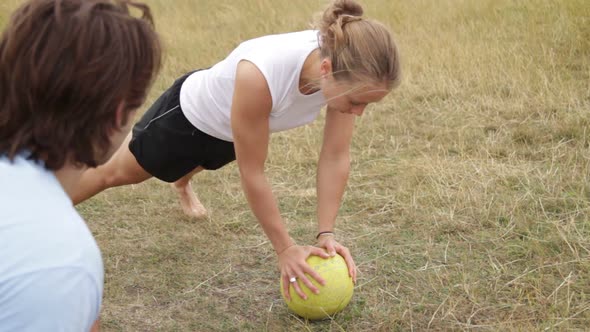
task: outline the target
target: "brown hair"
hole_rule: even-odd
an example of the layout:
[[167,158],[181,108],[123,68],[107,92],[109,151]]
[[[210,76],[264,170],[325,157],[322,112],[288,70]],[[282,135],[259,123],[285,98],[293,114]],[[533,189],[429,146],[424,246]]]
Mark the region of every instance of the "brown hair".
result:
[[[161,64],[161,48],[159,39],[153,28],[153,20],[148,6],[134,1],[88,0],[29,0],[14,12],[0,40],[0,155],[4,154],[11,158],[22,151],[29,151],[31,159],[42,160],[48,169],[57,170],[67,162],[95,167],[98,158],[110,149],[110,134],[119,127],[116,114],[120,104],[124,107],[124,122],[128,121],[129,115],[142,104]],[[141,19],[130,15],[130,6],[142,12]]]
[[398,50],[391,34],[387,27],[376,21],[363,18],[363,8],[356,2],[352,0],[335,0],[325,10],[316,24],[320,37],[321,56],[331,60],[334,78],[339,80],[360,81],[370,81],[374,83],[386,83],[389,89],[395,88],[399,83],[401,75]]

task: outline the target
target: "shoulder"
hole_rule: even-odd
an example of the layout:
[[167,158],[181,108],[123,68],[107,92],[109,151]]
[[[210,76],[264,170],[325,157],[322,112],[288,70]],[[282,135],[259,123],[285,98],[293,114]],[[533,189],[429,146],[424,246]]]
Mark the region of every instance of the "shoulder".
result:
[[250,86],[254,89],[263,87],[267,84],[265,77],[262,72],[260,68],[256,64],[251,61],[247,59],[243,59],[238,63],[236,71],[236,80],[244,83]]
[[[279,104],[292,88],[298,84],[299,78],[303,63],[310,53],[318,47],[317,38],[317,33],[312,30],[265,36],[258,38],[252,41],[242,52],[238,52],[238,66],[236,80],[238,80],[241,73],[243,77],[248,77],[252,79],[254,83],[264,83],[272,98],[273,105]],[[244,65],[246,61],[250,64]]]
[[292,47],[299,47],[300,44],[311,43],[317,43],[319,37],[317,30],[305,30],[301,31],[287,32],[284,33],[270,34],[250,39],[245,41],[240,44],[240,47],[245,46],[256,46],[267,45],[276,48],[283,47],[284,45],[288,45]]
[[[98,246],[86,224],[72,205],[71,201],[52,173],[30,164],[27,166],[23,164],[14,168],[8,166],[7,175],[11,180],[0,185],[0,199],[3,203],[3,207],[0,211],[0,240],[3,256],[0,260],[0,281],[45,269],[69,267],[82,267],[101,281],[103,276],[102,260]],[[5,164],[0,161],[0,183],[4,178],[2,168]]]
[[311,51],[319,46],[316,32],[312,30],[294,32],[279,34],[269,35],[257,38],[244,42],[238,49],[237,55],[242,59],[246,59],[251,61],[264,70],[266,68],[279,72],[297,67],[302,57],[306,57]]
[[84,269],[74,268],[61,268],[41,270],[0,282],[0,326],[9,330],[23,330],[38,331],[45,330],[78,331],[89,330],[91,326],[99,316],[102,294],[102,284],[98,284],[94,278]]
[[234,102],[234,106],[243,106],[246,104],[257,105],[264,109],[270,110],[272,106],[272,99],[269,85],[266,78],[259,66],[248,60],[243,60],[238,63],[236,72],[236,76]]

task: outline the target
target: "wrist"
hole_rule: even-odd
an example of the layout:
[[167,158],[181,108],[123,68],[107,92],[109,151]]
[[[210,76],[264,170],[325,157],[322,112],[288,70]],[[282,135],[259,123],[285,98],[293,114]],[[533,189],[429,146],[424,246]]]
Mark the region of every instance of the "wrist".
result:
[[316,236],[316,240],[319,240],[320,237],[329,236],[335,236],[335,235],[333,231],[320,231]]
[[275,249],[275,251],[277,255],[278,256],[285,252],[288,249],[296,245],[296,243],[295,242],[291,242],[291,243],[285,246],[278,250]]

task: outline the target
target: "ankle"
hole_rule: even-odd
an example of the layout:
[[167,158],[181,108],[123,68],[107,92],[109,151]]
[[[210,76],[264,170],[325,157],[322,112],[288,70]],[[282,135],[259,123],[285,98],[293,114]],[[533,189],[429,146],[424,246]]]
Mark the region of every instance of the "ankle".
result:
[[188,187],[190,183],[186,182],[178,182],[178,181],[171,184],[174,189],[181,191],[185,191]]

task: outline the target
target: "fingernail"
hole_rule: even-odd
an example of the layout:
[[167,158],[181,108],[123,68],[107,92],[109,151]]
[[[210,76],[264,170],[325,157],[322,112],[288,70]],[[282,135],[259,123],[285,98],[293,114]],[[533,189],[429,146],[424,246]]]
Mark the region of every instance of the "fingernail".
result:
[[335,252],[331,252],[330,255],[331,256],[335,256]]

